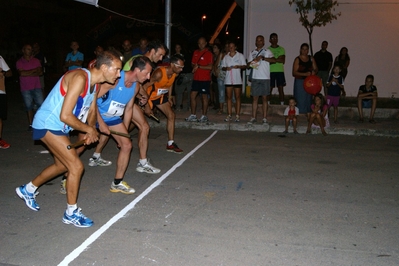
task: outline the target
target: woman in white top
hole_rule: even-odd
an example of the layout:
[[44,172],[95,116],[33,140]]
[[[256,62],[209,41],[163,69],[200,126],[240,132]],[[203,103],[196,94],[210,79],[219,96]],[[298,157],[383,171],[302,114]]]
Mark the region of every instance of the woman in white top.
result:
[[226,71],[225,82],[227,101],[227,107],[228,115],[225,121],[228,122],[232,120],[232,100],[233,92],[236,99],[236,103],[235,107],[236,115],[235,122],[239,122],[240,120],[241,99],[242,83],[241,73],[242,69],[246,69],[246,62],[244,56],[240,53],[236,51],[236,44],[233,42],[229,42],[229,53],[223,58],[222,63],[222,70]]

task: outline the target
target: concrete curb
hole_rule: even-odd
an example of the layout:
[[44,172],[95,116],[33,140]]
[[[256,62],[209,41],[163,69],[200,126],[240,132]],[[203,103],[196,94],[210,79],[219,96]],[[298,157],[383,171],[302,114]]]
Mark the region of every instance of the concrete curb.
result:
[[[202,130],[209,130],[234,131],[249,132],[282,133],[285,129],[285,125],[265,124],[253,124],[251,125],[244,122],[234,123],[236,122],[223,122],[219,123],[209,122],[204,123],[200,122],[191,122],[181,121],[181,119],[177,119],[175,123],[175,128],[180,128]],[[363,136],[391,137],[395,138],[399,137],[399,129],[381,129],[353,128],[334,126],[325,129],[327,133],[333,135]],[[149,121],[150,127],[153,128],[166,128],[166,122],[162,120],[159,124],[153,121]],[[307,127],[305,126],[298,126],[297,131],[301,134],[305,134]],[[320,129],[312,127],[311,134],[321,134]],[[290,126],[289,131],[292,135],[292,129]]]

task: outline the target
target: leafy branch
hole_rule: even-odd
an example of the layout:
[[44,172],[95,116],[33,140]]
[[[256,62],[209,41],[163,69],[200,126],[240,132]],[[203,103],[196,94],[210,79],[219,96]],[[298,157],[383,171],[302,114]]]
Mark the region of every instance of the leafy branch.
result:
[[[309,37],[309,43],[312,55],[313,55],[312,38],[313,31],[315,27],[319,27],[326,26],[327,23],[332,23],[332,21],[337,19],[341,14],[340,12],[336,13],[335,11],[335,7],[339,6],[338,1],[334,0],[290,0],[289,3],[290,6],[295,5],[295,10],[300,16],[299,20],[303,27],[304,26],[308,33]],[[310,13],[313,17],[313,19],[310,18]]]

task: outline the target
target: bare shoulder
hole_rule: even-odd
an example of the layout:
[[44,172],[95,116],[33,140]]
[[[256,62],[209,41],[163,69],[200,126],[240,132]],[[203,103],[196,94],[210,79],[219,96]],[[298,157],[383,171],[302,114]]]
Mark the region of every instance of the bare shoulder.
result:
[[66,92],[69,89],[67,88],[78,86],[80,87],[81,85],[86,83],[87,78],[87,74],[84,70],[80,69],[79,69],[72,71],[65,74],[63,80],[62,84]]

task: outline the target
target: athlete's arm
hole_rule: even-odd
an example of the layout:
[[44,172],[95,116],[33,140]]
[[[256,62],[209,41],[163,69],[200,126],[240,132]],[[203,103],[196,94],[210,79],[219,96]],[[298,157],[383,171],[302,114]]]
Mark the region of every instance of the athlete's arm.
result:
[[131,122],[133,116],[133,112],[134,98],[133,96],[130,101],[129,101],[125,107],[123,119],[123,122],[127,130],[129,129],[129,126]]

